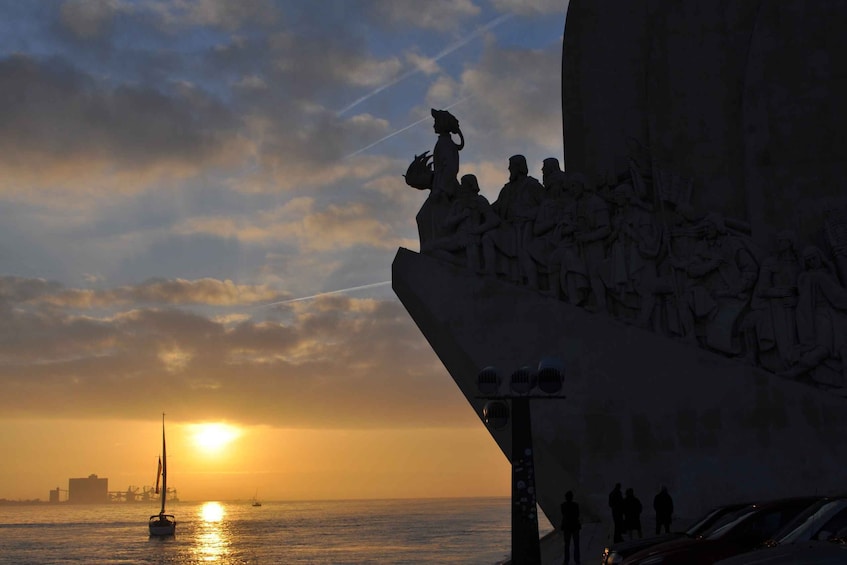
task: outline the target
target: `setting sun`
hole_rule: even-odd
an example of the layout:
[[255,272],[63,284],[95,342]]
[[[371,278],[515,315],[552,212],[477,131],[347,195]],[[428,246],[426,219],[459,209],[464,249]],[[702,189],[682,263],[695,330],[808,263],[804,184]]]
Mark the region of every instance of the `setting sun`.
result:
[[235,427],[227,424],[219,423],[205,423],[191,426],[193,438],[196,446],[206,453],[217,453],[240,435],[239,430]]

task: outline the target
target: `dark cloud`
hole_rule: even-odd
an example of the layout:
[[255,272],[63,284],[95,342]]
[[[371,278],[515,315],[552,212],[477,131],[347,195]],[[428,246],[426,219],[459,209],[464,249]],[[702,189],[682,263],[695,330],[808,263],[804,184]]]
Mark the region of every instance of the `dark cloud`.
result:
[[121,3],[117,0],[65,0],[59,8],[59,20],[62,26],[77,38],[83,40],[90,40],[95,39],[109,32],[114,18],[121,9]]
[[0,60],[0,161],[0,167],[12,169],[23,167],[51,167],[56,162],[89,159],[93,164],[103,160],[121,168],[142,169],[158,162],[186,163],[194,166],[218,158],[225,149],[225,137],[232,134],[235,123],[233,117],[222,104],[201,90],[187,86],[166,92],[144,86],[127,84],[113,87],[76,68],[63,59],[42,60],[22,55],[16,55]]

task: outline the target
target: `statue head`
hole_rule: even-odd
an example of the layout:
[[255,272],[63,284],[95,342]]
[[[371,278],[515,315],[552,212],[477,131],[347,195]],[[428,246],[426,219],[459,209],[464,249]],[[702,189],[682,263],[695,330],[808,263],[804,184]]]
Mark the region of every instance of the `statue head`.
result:
[[440,135],[445,134],[458,133],[460,132],[458,119],[447,110],[441,110],[431,109],[431,114],[434,119],[434,123],[433,127],[435,132]]
[[543,160],[541,170],[543,175],[547,175],[561,171],[559,162],[557,158],[550,157]]
[[777,232],[776,236],[777,252],[784,253],[790,251],[796,251],[797,247],[798,247],[796,234],[793,230],[788,229]]
[[809,270],[815,270],[820,269],[826,265],[827,263],[822,251],[817,246],[809,245],[802,250],[802,258],[804,267]]
[[480,190],[477,177],[472,174],[466,174],[461,177],[460,184],[460,194],[478,194]]
[[518,154],[509,158],[509,164],[508,169],[510,173],[510,182],[524,176],[528,175],[528,167],[526,159],[523,155]]

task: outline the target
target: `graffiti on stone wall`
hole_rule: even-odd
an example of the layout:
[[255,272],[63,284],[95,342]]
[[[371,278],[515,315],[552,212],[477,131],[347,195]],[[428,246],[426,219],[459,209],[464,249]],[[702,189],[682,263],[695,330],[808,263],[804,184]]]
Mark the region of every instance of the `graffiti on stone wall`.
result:
[[[583,173],[562,171],[557,158],[544,159],[541,182],[530,175],[524,155],[508,158],[508,179],[492,204],[481,194],[476,176],[466,175],[457,181],[460,149],[465,145],[456,118],[448,112],[433,110],[434,128],[439,137],[431,156],[427,152],[415,158],[406,174],[407,185],[431,190],[417,217],[422,252],[484,276],[497,277],[580,307],[759,367],[773,373],[824,388],[847,392],[847,210],[832,210],[821,223],[828,250],[800,243],[792,231],[779,232],[768,250],[754,244],[747,223],[690,206],[693,182],[655,164],[637,143],[632,144],[629,173],[603,176],[599,181]],[[462,143],[454,143],[452,134],[459,134]]]

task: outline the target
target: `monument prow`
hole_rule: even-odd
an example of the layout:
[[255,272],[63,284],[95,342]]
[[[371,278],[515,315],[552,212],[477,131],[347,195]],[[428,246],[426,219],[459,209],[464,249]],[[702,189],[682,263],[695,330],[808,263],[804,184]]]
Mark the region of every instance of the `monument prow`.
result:
[[[552,524],[559,524],[559,508],[567,489],[579,493],[586,519],[603,519],[608,512],[606,496],[617,481],[633,488],[643,499],[651,497],[663,483],[673,494],[677,515],[690,516],[722,502],[844,491],[844,461],[847,456],[847,400],[823,390],[741,363],[690,344],[672,341],[647,331],[491,277],[480,277],[454,265],[401,248],[392,266],[392,287],[480,419],[485,400],[478,398],[476,375],[487,366],[498,367],[504,375],[554,354],[565,361],[564,399],[538,399],[531,402],[538,502]],[[491,432],[504,454],[511,459],[509,427]]]

